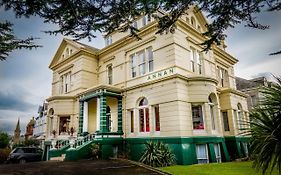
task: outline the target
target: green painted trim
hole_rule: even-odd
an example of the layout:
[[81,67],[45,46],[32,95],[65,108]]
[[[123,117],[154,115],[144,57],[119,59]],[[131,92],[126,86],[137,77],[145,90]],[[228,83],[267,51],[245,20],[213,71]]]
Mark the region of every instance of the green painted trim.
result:
[[84,102],[80,101],[79,104],[80,109],[79,112],[79,129],[78,134],[81,135],[83,131],[83,118],[84,106]]
[[122,98],[118,98],[118,131],[119,133],[123,133],[122,122]]
[[106,96],[101,95],[100,98],[100,131],[101,133],[106,132],[108,132],[108,127],[106,126],[107,124],[106,119],[107,121],[106,116]]
[[217,162],[216,159],[215,151],[214,148],[214,144],[213,143],[209,143],[208,147],[209,147],[210,161],[211,162]]
[[226,143],[224,142],[223,141],[221,147],[222,145],[222,150],[224,154],[223,153],[226,162],[229,162],[230,161],[230,157],[229,152],[227,149]]

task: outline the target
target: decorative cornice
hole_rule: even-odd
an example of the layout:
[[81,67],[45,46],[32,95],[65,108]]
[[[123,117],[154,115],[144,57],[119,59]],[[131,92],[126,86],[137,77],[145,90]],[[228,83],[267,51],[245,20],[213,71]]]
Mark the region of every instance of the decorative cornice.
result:
[[55,95],[57,96],[52,96],[46,99],[47,102],[50,102],[56,100],[74,100],[77,98],[75,96],[61,95]]
[[221,93],[219,94],[230,93],[240,96],[241,96],[245,98],[249,97],[248,96],[247,94],[235,89],[231,88],[222,88],[217,90]]

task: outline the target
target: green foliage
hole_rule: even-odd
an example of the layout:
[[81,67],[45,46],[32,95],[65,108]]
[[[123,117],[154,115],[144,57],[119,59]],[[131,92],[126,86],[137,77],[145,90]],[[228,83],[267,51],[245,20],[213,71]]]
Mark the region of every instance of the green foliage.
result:
[[29,139],[24,142],[24,146],[39,146],[40,144],[39,140],[33,139]]
[[[13,9],[17,17],[28,17],[32,15],[37,15],[43,18],[45,22],[50,23],[58,24],[58,29],[45,32],[52,34],[62,34],[67,36],[71,36],[78,40],[85,38],[91,39],[95,37],[95,32],[101,32],[109,34],[115,31],[123,32],[129,30],[132,35],[140,39],[137,34],[139,30],[132,26],[133,21],[143,14],[154,17],[158,23],[158,33],[169,32],[174,32],[176,28],[176,21],[193,5],[197,5],[197,10],[204,10],[213,21],[205,27],[209,29],[204,35],[208,37],[207,41],[203,43],[206,47],[206,50],[210,49],[213,43],[219,44],[226,36],[223,32],[228,28],[242,22],[246,22],[246,26],[262,29],[268,28],[268,26],[262,25],[256,22],[254,15],[264,10],[277,11],[281,10],[281,2],[278,0],[257,0],[259,1],[247,0],[217,1],[209,0],[148,0],[124,0],[120,1],[112,0],[94,0],[90,1],[78,0],[57,1],[43,0],[30,1],[32,0],[20,1],[2,0],[0,3],[6,10]],[[154,13],[158,11],[159,13]]]
[[268,87],[264,87],[261,91],[264,97],[255,108],[251,111],[250,116],[250,123],[251,127],[249,132],[252,136],[250,150],[251,148],[254,163],[253,166],[259,170],[262,170],[263,175],[267,171],[271,172],[275,167],[281,174],[281,78],[276,78],[277,83],[273,83]]
[[[252,167],[252,162],[228,162],[226,163],[214,163],[206,164],[186,165],[179,165],[166,167],[160,168],[160,170],[168,172],[174,175],[186,175],[184,174],[191,175],[261,175],[261,173],[260,172],[256,172]],[[278,173],[275,168],[271,175],[278,175]],[[269,173],[266,174],[269,175]]]
[[101,156],[101,149],[99,144],[94,143],[94,145],[93,143],[91,148],[92,152],[92,156],[94,160],[95,159],[98,160]]
[[9,53],[13,51],[13,50],[25,48],[30,49],[40,47],[39,45],[35,45],[33,42],[35,38],[30,37],[24,40],[18,39],[16,37],[13,32],[11,23],[6,21],[7,22],[0,22],[0,61],[3,60],[5,60]]
[[145,146],[145,150],[142,157],[140,158],[140,162],[155,167],[160,167],[169,166],[175,163],[175,156],[172,152],[169,147],[161,142],[154,142],[150,141],[152,142],[147,142]]
[[9,143],[9,139],[10,141],[8,134],[3,132],[0,132],[0,148],[4,148],[8,147]]

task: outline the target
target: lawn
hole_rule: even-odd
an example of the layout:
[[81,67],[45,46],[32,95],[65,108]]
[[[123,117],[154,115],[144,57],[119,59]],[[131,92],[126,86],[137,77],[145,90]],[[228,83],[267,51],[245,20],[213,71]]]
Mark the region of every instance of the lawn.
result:
[[[257,173],[257,171],[256,170],[252,168],[252,162],[229,162],[227,163],[223,163],[217,164],[219,163],[204,164],[198,165],[200,164],[193,165],[189,165],[183,166],[185,165],[179,165],[167,167],[159,168],[159,169],[163,171],[168,172],[174,175],[260,175],[263,173]],[[270,175],[278,175],[277,171],[272,171],[274,172]]]

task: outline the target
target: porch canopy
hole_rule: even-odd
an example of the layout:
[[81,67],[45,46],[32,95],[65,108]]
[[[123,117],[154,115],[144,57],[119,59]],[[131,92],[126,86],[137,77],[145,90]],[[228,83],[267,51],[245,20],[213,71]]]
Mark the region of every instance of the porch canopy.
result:
[[[79,100],[79,104],[80,108],[79,113],[79,135],[83,135],[88,132],[88,102],[91,100],[96,99],[96,129],[95,134],[100,135],[123,135],[122,122],[122,98],[121,89],[112,86],[104,85],[100,85],[89,89],[79,94],[78,93]],[[107,98],[115,98],[117,101],[117,131],[111,131],[110,128],[110,123],[107,114],[107,109],[108,107],[107,102]]]

